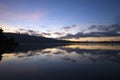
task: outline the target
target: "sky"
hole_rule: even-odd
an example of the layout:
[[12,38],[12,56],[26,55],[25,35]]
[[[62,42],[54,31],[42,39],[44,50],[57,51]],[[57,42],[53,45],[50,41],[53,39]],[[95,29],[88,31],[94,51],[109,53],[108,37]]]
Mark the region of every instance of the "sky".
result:
[[[64,34],[64,35],[69,33],[71,34],[75,34],[87,28],[92,25],[105,25],[112,24],[118,22],[120,22],[120,0],[0,0],[0,25],[3,29],[4,27],[6,31],[12,31],[12,29],[26,29],[38,31],[46,33],[51,33],[53,37],[55,37]],[[9,28],[11,29],[8,29]]]

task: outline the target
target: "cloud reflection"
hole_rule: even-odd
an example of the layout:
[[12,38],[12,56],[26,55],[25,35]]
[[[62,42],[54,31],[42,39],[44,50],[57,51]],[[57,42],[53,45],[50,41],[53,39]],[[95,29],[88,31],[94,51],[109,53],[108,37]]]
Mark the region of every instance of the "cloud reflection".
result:
[[[48,48],[40,50],[36,50],[32,51],[31,50],[26,52],[21,52],[11,53],[7,54],[9,53],[4,53],[2,56],[2,61],[5,61],[13,59],[19,59],[32,60],[30,59],[35,60],[37,58],[38,60],[42,62],[44,58],[44,61],[53,61],[53,62],[55,61],[76,62],[80,63],[82,61],[99,62],[109,61],[112,62],[120,63],[120,51],[119,53],[120,49],[118,47],[120,46],[118,45],[82,45],[76,44],[78,45],[70,45],[54,48]],[[100,47],[97,47],[98,46]]]

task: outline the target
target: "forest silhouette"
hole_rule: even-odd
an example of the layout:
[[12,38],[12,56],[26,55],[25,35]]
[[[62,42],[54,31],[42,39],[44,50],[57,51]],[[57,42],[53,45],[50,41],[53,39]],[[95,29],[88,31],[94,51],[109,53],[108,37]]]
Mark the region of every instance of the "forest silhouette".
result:
[[18,41],[17,43],[13,37],[7,38],[5,35],[4,37],[3,30],[1,27],[0,32],[0,44],[1,46],[0,47],[6,47],[13,46],[17,46],[18,45]]

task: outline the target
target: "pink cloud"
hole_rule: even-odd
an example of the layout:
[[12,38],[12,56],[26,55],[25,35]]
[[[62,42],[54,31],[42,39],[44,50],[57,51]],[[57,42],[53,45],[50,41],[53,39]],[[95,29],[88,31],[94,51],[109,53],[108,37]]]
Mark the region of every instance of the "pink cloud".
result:
[[36,21],[41,19],[42,18],[42,14],[39,12],[35,12],[31,13],[21,14],[18,14],[12,13],[7,16],[11,16],[11,19],[14,20],[28,20],[28,21],[32,20],[36,20]]
[[41,19],[43,16],[40,12],[36,12],[23,14],[20,14],[16,13],[18,14],[15,13],[6,11],[6,13],[5,11],[2,15],[1,13],[0,19],[11,20],[24,20],[28,21],[32,20],[36,20],[36,21]]
[[44,13],[39,11],[28,13],[23,13],[25,12],[21,13],[18,13],[14,11],[11,10],[7,5],[0,3],[0,17],[1,21],[2,19],[6,20],[10,20],[21,21],[21,20],[28,21],[33,21],[31,20],[37,21],[42,19]]

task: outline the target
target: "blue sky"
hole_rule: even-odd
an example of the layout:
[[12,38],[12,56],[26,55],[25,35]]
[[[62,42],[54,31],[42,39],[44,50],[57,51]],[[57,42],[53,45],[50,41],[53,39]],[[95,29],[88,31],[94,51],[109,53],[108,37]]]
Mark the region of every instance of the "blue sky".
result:
[[73,29],[68,32],[71,33],[79,32],[80,29],[95,24],[95,25],[104,24],[111,24],[115,22],[115,18],[116,16],[120,16],[120,0],[0,0],[0,25],[4,27],[3,23],[4,24],[8,25],[5,27],[29,29],[45,32],[66,32],[66,30],[64,30],[64,28],[69,26],[70,28],[72,25],[76,25],[76,27],[72,28]]

